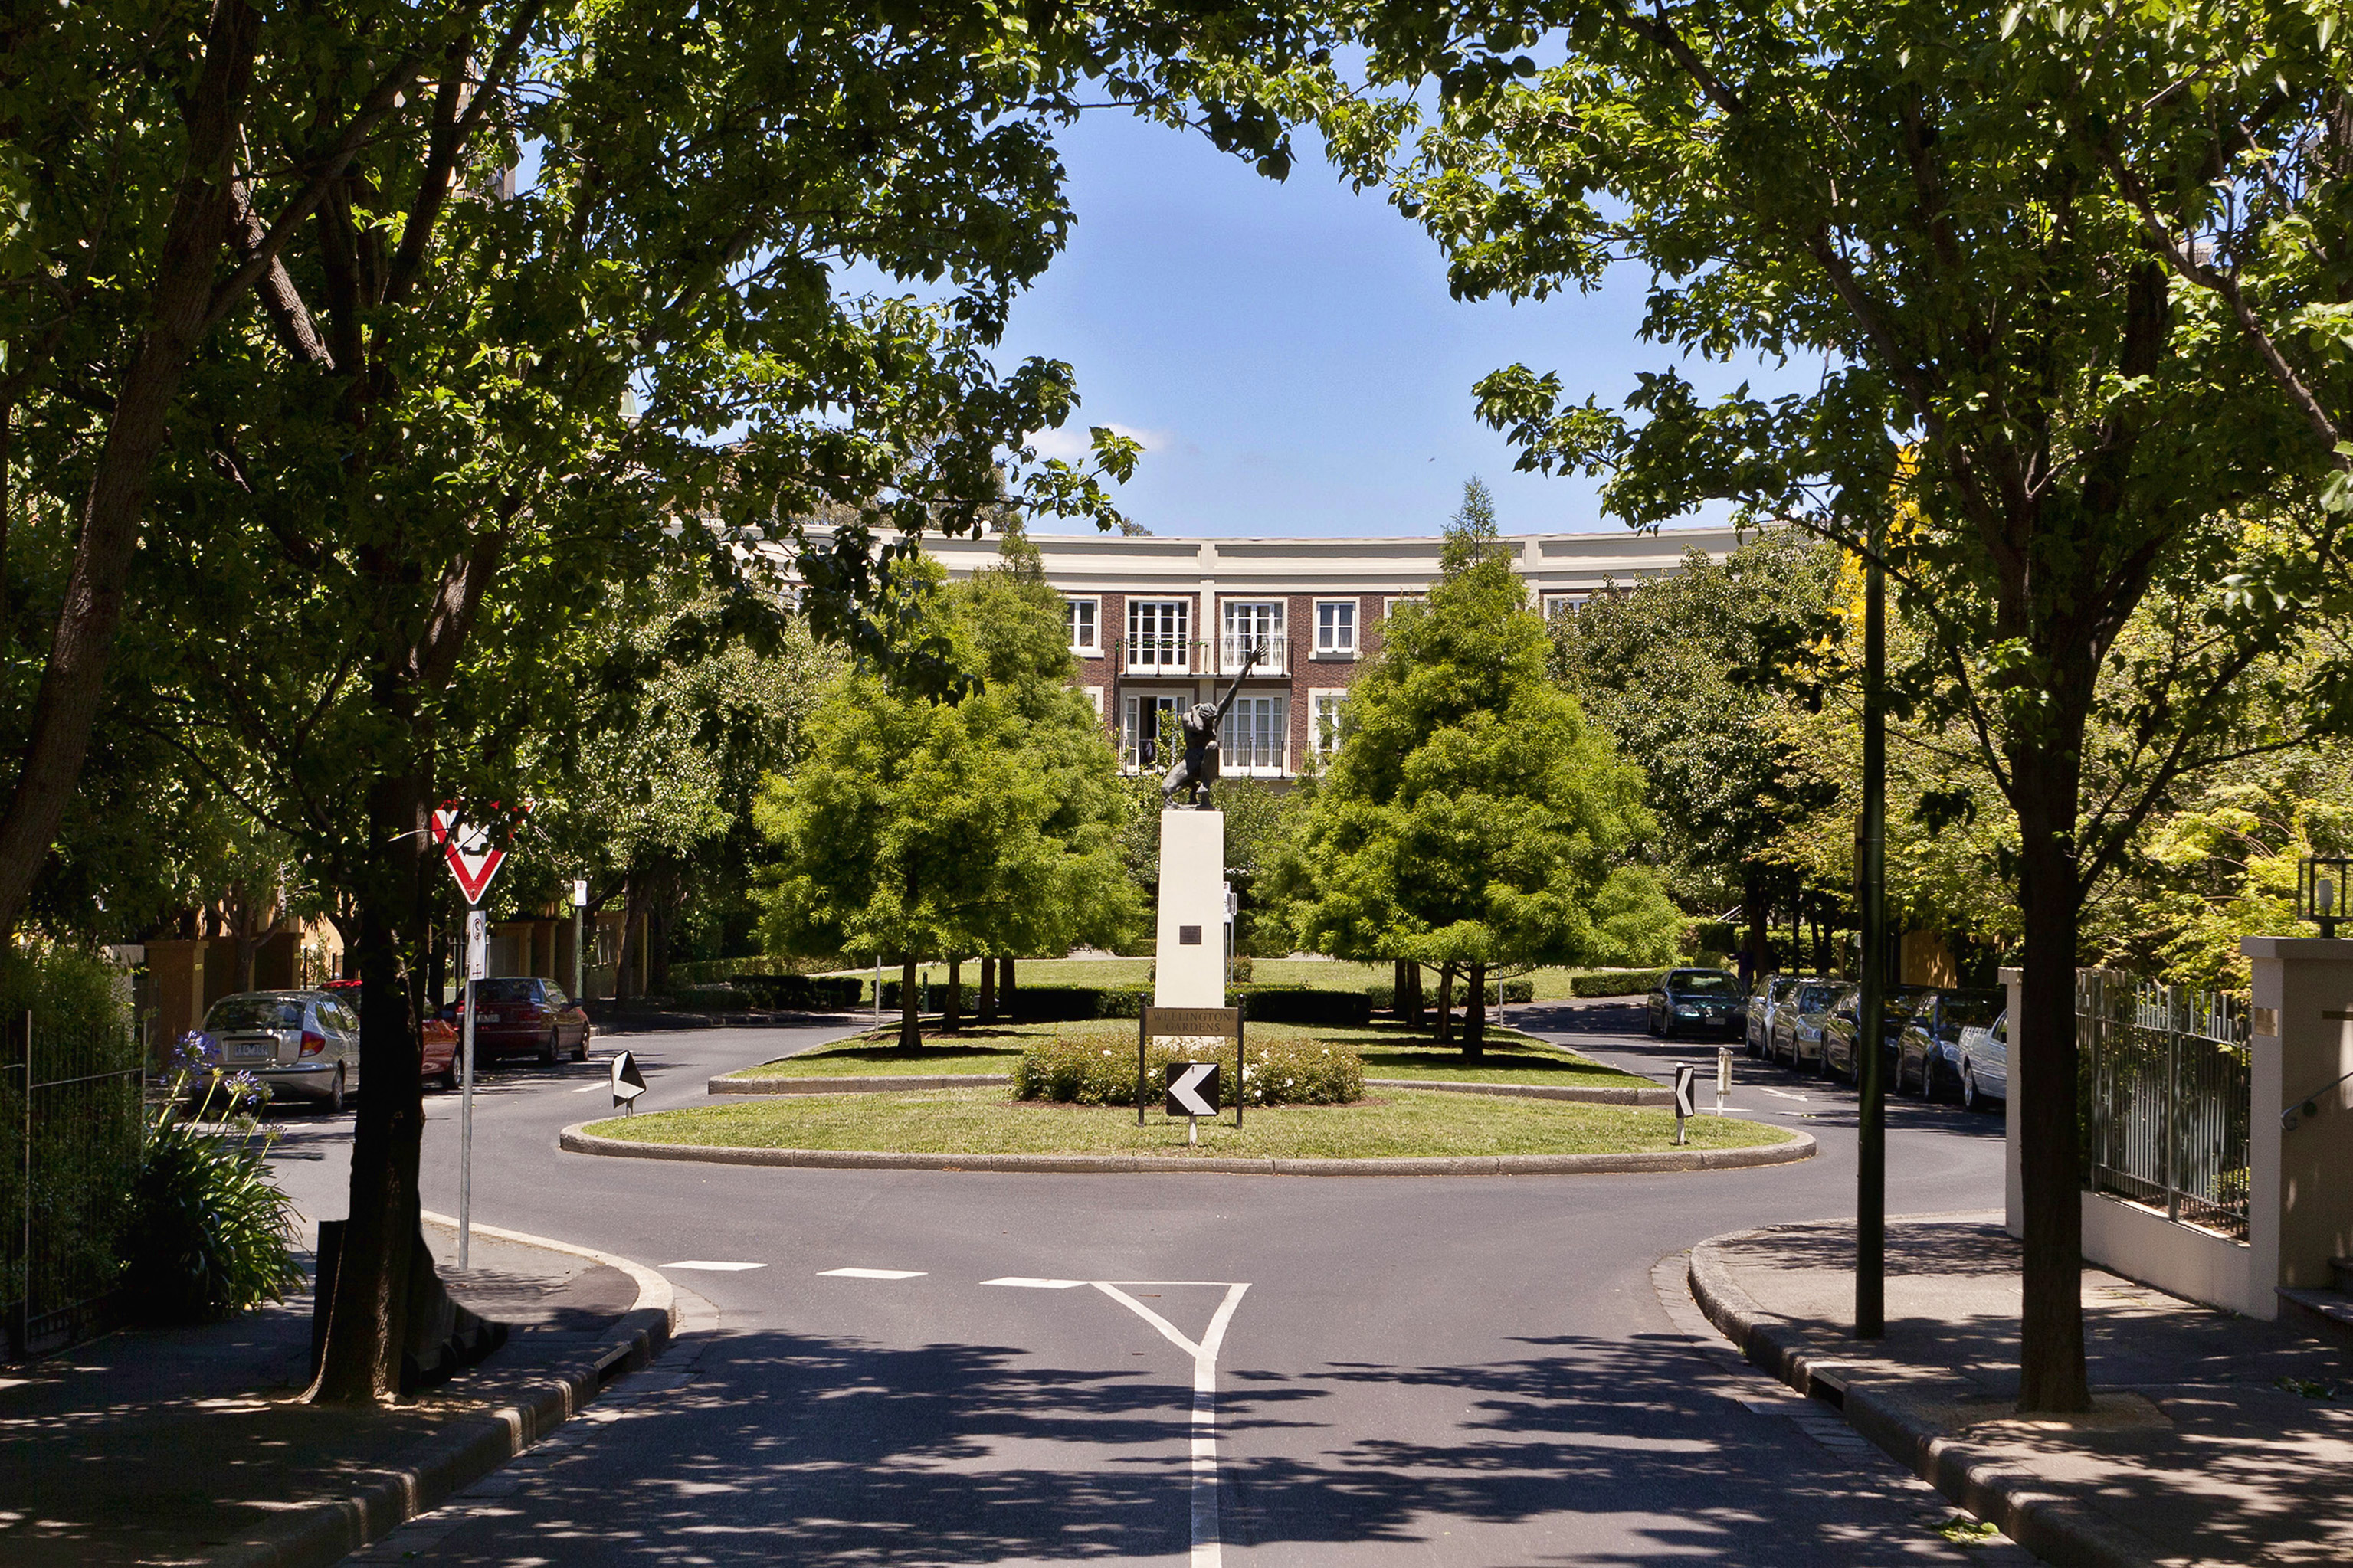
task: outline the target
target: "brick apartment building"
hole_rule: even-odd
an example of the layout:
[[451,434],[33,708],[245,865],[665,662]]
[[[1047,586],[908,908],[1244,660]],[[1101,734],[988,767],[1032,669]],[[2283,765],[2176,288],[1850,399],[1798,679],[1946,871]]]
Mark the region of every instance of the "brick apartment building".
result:
[[[1049,582],[1062,595],[1080,679],[1131,771],[1156,771],[1160,714],[1215,698],[1256,645],[1261,654],[1219,734],[1225,774],[1289,780],[1327,747],[1355,673],[1379,648],[1381,623],[1395,604],[1421,596],[1440,574],[1440,538],[1221,539],[1034,533]],[[1535,604],[1547,614],[1569,613],[1605,586],[1678,570],[1690,548],[1720,559],[1739,542],[1732,529],[1694,529],[1641,535],[1624,531],[1514,535],[1504,540]],[[927,539],[923,548],[959,579],[997,561],[997,540]]]

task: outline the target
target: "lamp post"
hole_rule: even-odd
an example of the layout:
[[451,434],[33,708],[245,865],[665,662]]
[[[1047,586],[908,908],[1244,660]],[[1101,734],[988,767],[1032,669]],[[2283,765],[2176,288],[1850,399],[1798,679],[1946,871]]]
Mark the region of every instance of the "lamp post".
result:
[[1857,1251],[1855,1283],[1855,1332],[1858,1338],[1877,1339],[1884,1332],[1884,1098],[1883,1042],[1886,992],[1884,646],[1885,642],[1884,519],[1874,519],[1870,540],[1865,616],[1865,661],[1862,698],[1863,790],[1859,873],[1861,916],[1861,991],[1854,1064],[1858,1092]]
[[2337,921],[2348,917],[2345,907],[2348,879],[2353,879],[2353,857],[2308,857],[2299,860],[2296,901],[2296,919],[2316,922],[2322,939],[2335,939]]

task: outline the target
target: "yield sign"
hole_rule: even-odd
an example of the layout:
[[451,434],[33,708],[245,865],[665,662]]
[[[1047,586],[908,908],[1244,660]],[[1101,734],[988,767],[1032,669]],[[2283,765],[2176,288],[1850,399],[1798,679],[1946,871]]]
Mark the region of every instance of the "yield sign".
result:
[[1172,1116],[1218,1116],[1219,1065],[1217,1062],[1170,1064],[1167,1070],[1166,1113]]
[[446,807],[433,811],[430,823],[435,841],[441,846],[455,880],[470,904],[479,904],[503,860],[505,852],[490,845],[488,828],[460,823],[454,810]]

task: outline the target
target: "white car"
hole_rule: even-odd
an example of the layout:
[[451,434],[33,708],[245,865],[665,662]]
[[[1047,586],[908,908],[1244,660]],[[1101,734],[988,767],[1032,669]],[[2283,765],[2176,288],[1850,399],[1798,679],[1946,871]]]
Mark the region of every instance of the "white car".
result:
[[216,1000],[206,1015],[202,1029],[218,1044],[220,1068],[228,1072],[248,1071],[272,1089],[307,1099],[332,1113],[341,1114],[359,1079],[359,1022],[334,995],[323,991],[290,990],[235,994]]
[[2006,1100],[2008,1027],[2006,1009],[1990,1026],[1964,1029],[1958,1042],[1960,1091],[1964,1108],[1974,1110],[1987,1110],[1991,1102]]

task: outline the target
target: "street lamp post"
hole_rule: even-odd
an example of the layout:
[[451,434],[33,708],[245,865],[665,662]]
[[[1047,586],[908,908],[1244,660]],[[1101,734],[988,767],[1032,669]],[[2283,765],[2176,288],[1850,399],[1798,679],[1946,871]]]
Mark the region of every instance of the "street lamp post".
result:
[[1855,1060],[1859,1104],[1855,1333],[1865,1340],[1884,1335],[1884,1094],[1883,1042],[1886,999],[1885,803],[1885,585],[1883,561],[1886,528],[1883,519],[1873,522],[1869,549],[1865,614],[1865,661],[1862,699],[1863,791],[1859,874],[1861,914],[1861,989]]

